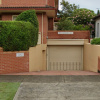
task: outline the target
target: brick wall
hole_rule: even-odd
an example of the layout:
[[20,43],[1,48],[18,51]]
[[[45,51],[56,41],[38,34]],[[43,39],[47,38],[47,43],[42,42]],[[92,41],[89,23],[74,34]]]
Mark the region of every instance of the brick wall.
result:
[[12,21],[12,16],[15,15],[19,15],[19,13],[3,13],[1,16],[2,20],[5,21],[9,21],[7,20]]
[[12,20],[12,15],[10,14],[4,14],[3,13],[2,18],[3,21]]
[[0,7],[22,7],[27,6],[28,7],[32,6],[37,7],[43,7],[47,5],[54,7],[55,5],[55,0],[46,0],[48,1],[44,0],[2,0],[1,5],[0,3]]
[[48,30],[53,30],[53,22],[54,22],[53,18],[48,18]]
[[[14,73],[23,72],[29,72],[29,52],[28,51],[18,52],[6,52],[0,51],[0,74]],[[16,57],[16,53],[24,53],[24,57]]]
[[59,31],[60,32],[73,32],[73,34],[58,34],[58,31],[53,31],[48,31],[48,39],[90,39],[90,31]]
[[36,6],[37,8],[37,6],[41,7],[46,5],[46,0],[2,0],[2,4],[0,6],[3,7],[21,7],[28,6],[26,7],[31,6]]
[[[46,44],[47,42],[47,38],[48,26],[48,18],[46,14],[47,13],[43,13],[43,44]],[[42,26],[41,25],[41,27],[42,27]]]
[[[39,22],[39,32],[41,32],[41,43],[42,43],[42,31],[43,31],[43,44],[46,44],[47,43],[47,31],[48,31],[48,18],[47,16],[46,13],[43,13],[43,14],[37,14],[38,22]],[[43,17],[43,20],[42,20],[42,17]],[[43,24],[43,27],[42,27],[42,24]],[[42,22],[43,21],[43,23]],[[44,28],[42,29],[42,28]]]

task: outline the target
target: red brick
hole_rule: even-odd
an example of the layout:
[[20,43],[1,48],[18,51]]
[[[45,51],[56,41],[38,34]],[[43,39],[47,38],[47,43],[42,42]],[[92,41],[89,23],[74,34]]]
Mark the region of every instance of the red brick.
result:
[[14,73],[23,72],[29,72],[29,52],[27,51],[23,51],[23,52],[25,56],[23,57],[18,57],[20,58],[16,57],[16,53],[19,53],[17,52],[6,52],[0,53],[0,74]]
[[90,39],[90,31],[59,31],[60,32],[73,32],[75,34],[58,34],[58,31],[53,31],[48,31],[48,39]]
[[54,22],[53,18],[48,18],[48,24],[49,22],[48,26],[48,30],[53,30],[53,22]]
[[46,0],[48,1],[44,0],[2,0],[2,5],[1,3],[0,7],[45,7],[46,5],[54,7],[55,5],[55,0]]

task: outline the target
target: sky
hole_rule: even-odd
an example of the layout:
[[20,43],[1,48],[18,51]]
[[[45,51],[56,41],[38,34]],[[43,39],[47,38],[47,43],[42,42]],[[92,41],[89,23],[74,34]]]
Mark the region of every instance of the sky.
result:
[[[92,10],[96,13],[97,13],[97,9],[99,9],[100,11],[100,0],[64,0],[67,1],[71,4],[75,3],[75,4],[80,6],[80,8],[86,8]],[[61,9],[60,3],[59,4],[59,9]],[[61,0],[59,0],[59,2],[63,1]]]

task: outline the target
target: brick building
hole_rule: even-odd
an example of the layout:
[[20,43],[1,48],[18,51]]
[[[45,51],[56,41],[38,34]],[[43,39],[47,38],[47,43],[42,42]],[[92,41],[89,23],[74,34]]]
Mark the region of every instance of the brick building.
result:
[[[18,15],[22,12],[26,10],[28,10],[32,9],[36,10],[37,18],[38,16],[39,26],[39,33],[40,33],[42,38],[41,39],[41,42],[45,44],[47,43],[47,40],[46,39],[48,30],[53,30],[53,23],[54,19],[57,14],[58,6],[58,0],[0,0],[0,20],[6,21],[9,20],[15,20],[15,19],[17,16]],[[44,36],[44,39],[42,39],[43,38]]]
[[[39,23],[39,39],[38,43],[42,51],[43,51],[41,55],[42,56],[40,61],[42,65],[39,65],[38,61],[37,60],[37,66],[35,68],[32,59],[30,62],[31,54],[29,52],[28,56],[29,54],[29,61],[31,64],[29,63],[29,71],[48,70],[83,70],[83,61],[84,53],[83,55],[84,48],[84,44],[89,41],[90,33],[89,31],[54,31],[53,28],[54,23],[54,19],[57,15],[58,5],[59,0],[0,0],[0,20],[4,21],[11,20],[15,20],[18,15],[22,12],[26,10],[34,9],[36,12]],[[27,59],[27,55],[26,58],[24,59]],[[42,46],[42,47],[40,46],[41,44]],[[38,52],[41,53],[41,51]],[[15,52],[14,56],[16,54]],[[40,57],[37,58],[40,59]],[[41,67],[37,67],[38,66],[40,66]],[[36,62],[34,63],[36,64]],[[27,69],[27,66],[26,67]]]

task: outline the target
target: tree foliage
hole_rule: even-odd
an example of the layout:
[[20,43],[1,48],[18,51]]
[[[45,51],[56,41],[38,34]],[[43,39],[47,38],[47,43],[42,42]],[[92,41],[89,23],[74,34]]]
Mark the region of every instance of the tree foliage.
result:
[[73,13],[73,18],[72,19],[74,20],[71,20],[75,23],[73,24],[79,25],[77,24],[82,24],[86,25],[90,23],[92,20],[92,19],[95,15],[94,11],[88,9],[82,8],[80,9],[76,9]]
[[70,4],[68,1],[62,0],[61,5],[62,6],[62,10],[60,11],[58,11],[59,17],[68,17],[72,16],[73,11],[80,8],[78,7],[80,6],[78,6],[74,4]]
[[62,18],[57,25],[58,26],[58,30],[89,30],[89,26],[87,25],[83,26],[85,25],[75,25],[72,21],[67,18],[65,19],[66,18]]
[[60,23],[56,26],[58,26],[58,30],[90,30],[93,34],[94,32],[94,24],[93,26],[94,22],[93,20],[92,22],[92,18],[96,15],[94,12],[94,11],[88,9],[82,8],[80,9],[78,5],[72,4],[71,5],[68,1],[62,0],[61,4],[62,8],[62,11],[59,11],[59,13],[58,17],[62,18],[61,19],[59,22]]
[[98,8],[97,15],[99,15],[100,13],[99,9]]
[[73,30],[73,27],[74,25],[71,20],[66,19],[68,18],[64,19],[62,18],[58,24],[57,23],[58,29],[56,30]]

